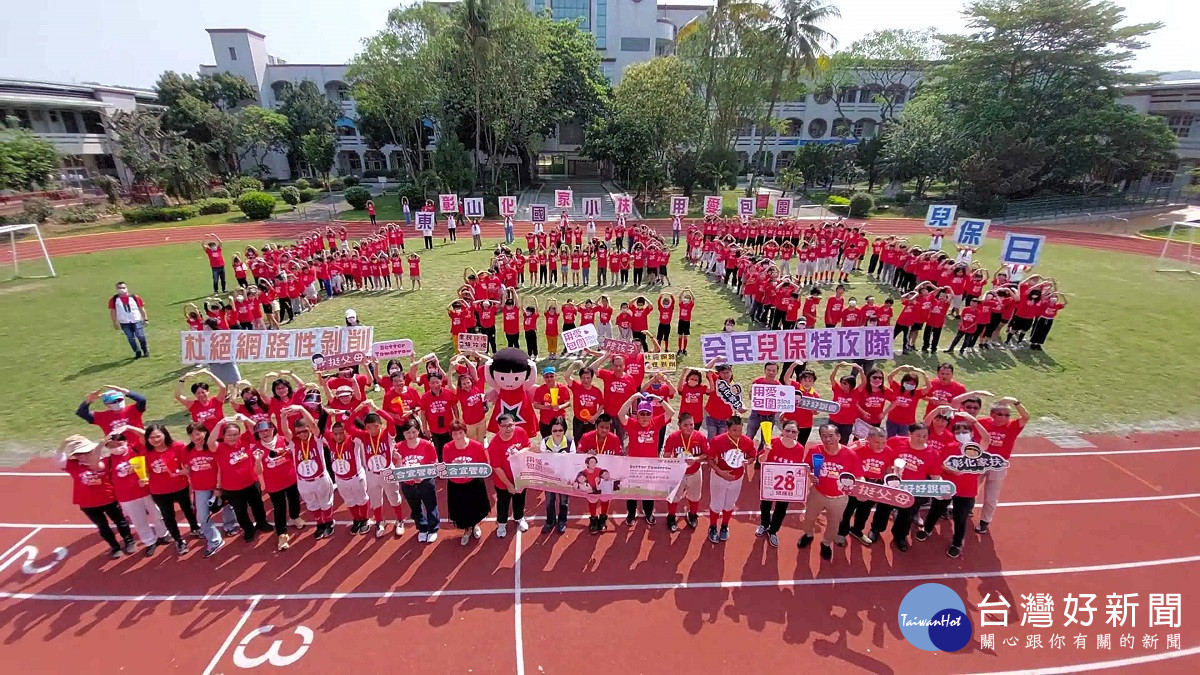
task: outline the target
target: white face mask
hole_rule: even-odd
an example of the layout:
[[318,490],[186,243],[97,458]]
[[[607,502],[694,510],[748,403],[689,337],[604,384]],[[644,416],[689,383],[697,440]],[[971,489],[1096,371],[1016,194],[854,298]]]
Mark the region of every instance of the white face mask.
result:
[[852,300],[848,302],[848,306],[852,308],[857,306],[857,302],[853,300]]
[[955,436],[956,440],[960,443],[966,443],[972,441],[972,435],[968,432],[963,432],[961,433],[956,433]]
[[915,385],[911,383],[903,383],[902,386],[903,390],[908,391],[912,391],[915,389]]
[[123,402],[117,402],[105,404],[107,409],[111,411],[120,411],[125,407]]

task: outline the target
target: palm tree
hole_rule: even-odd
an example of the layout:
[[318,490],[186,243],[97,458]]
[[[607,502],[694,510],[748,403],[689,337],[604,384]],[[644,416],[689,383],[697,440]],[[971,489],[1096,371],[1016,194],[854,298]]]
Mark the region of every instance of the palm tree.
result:
[[[772,29],[778,42],[777,62],[772,79],[769,104],[765,119],[771,121],[785,77],[789,83],[802,73],[812,74],[817,68],[818,57],[825,53],[825,43],[832,49],[837,43],[836,39],[817,24],[842,16],[838,7],[816,0],[779,0],[772,4]],[[769,124],[760,124],[758,150],[751,156],[762,158]],[[758,167],[753,161],[751,167],[750,183],[752,187]]]
[[475,103],[474,108],[475,144],[471,154],[473,167],[478,178],[478,153],[481,146],[481,115],[483,82],[496,41],[511,29],[500,21],[504,5],[512,5],[514,0],[463,0],[460,27],[463,41],[470,59]]

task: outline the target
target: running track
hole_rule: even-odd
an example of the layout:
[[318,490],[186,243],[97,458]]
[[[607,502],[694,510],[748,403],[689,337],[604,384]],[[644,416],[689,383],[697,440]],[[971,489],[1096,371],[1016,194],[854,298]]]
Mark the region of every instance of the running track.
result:
[[[410,526],[403,539],[350,536],[343,525],[332,539],[314,543],[309,526],[286,553],[276,554],[268,537],[251,547],[236,539],[207,561],[196,546],[181,560],[164,548],[151,560],[139,555],[111,562],[91,527],[68,502],[68,481],[42,460],[0,476],[4,521],[0,529],[0,655],[26,672],[136,672],[235,673],[247,669],[274,672],[273,663],[297,672],[369,672],[439,663],[449,672],[520,673],[771,672],[818,667],[824,672],[985,672],[1036,669],[1049,673],[1121,668],[1146,673],[1200,672],[1200,628],[1194,582],[1200,570],[1200,495],[1192,478],[1200,451],[1200,432],[1085,437],[1094,447],[1063,449],[1042,438],[1021,439],[991,535],[969,534],[962,559],[946,558],[947,526],[902,554],[885,539],[869,549],[852,540],[830,563],[795,545],[800,514],[788,514],[778,550],[753,535],[758,500],[745,488],[728,543],[714,547],[696,530],[670,536],[662,525],[618,525],[602,536],[589,536],[585,519],[576,519],[564,535],[541,536],[538,517],[529,532],[498,541],[492,521],[483,523],[484,539],[464,548],[449,530],[435,545],[418,544]],[[957,654],[923,652],[903,641],[896,621],[899,602],[912,587],[928,581],[943,583],[962,595],[975,628],[974,641]],[[1181,627],[1149,627],[1149,593],[1183,593]],[[1049,593],[1054,599],[1053,628],[1021,627],[1020,594]],[[1067,593],[1098,595],[1093,626],[1063,628],[1063,599]],[[1135,627],[1114,628],[1106,624],[1105,595],[1138,593]],[[1008,627],[979,627],[978,605],[986,593],[1012,602]],[[995,634],[996,649],[980,649],[979,633]],[[1096,649],[1099,634],[1112,634],[1112,650]],[[541,514],[541,496],[531,492],[530,514]],[[1042,637],[1042,649],[1025,647],[1034,633]],[[1119,646],[1122,634],[1134,635],[1134,647]],[[1179,649],[1166,647],[1170,634],[1179,634]],[[1143,648],[1143,637],[1154,635],[1158,646]],[[1052,636],[1064,635],[1065,646],[1054,648]],[[1085,635],[1087,647],[1076,648],[1075,635]]]
[[[287,239],[319,227],[323,230],[329,223],[277,221],[258,221],[254,222],[192,227],[164,227],[59,237],[45,240],[51,257],[120,249],[202,241],[211,231],[228,240],[252,240]],[[996,226],[991,229],[996,233],[1015,231],[1045,235],[1048,242],[1158,257],[1162,250],[1162,244],[1156,240],[1107,234],[1062,231],[1045,228],[1014,228]],[[871,234],[909,235],[925,232],[923,221],[915,219],[884,219],[863,221]],[[42,255],[37,241],[26,239],[17,244],[18,260],[36,259]],[[345,226],[353,239],[371,232],[370,224],[360,221],[338,221],[333,226]],[[503,238],[503,228],[500,222],[488,221],[483,224],[483,237],[488,238]],[[664,235],[669,235],[670,222],[666,220],[645,220]],[[1186,244],[1178,243],[1168,251],[1169,258],[1184,259]],[[11,262],[11,249],[0,245],[0,262]],[[460,235],[469,239],[469,228],[459,228]],[[445,229],[439,229],[439,236],[445,236]]]

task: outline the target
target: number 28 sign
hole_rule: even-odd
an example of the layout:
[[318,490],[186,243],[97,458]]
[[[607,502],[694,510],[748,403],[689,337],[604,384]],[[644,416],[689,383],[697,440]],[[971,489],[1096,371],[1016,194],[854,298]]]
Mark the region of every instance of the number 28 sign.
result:
[[768,501],[805,502],[810,484],[810,468],[808,464],[777,463],[771,462],[761,464],[760,474],[761,478],[761,500]]

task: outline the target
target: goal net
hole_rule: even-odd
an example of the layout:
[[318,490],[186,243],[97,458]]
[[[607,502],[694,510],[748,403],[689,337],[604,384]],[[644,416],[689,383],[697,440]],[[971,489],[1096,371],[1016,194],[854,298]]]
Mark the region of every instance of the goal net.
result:
[[1158,272],[1177,273],[1189,274],[1195,276],[1200,276],[1200,249],[1196,246],[1200,231],[1200,217],[1172,222],[1169,228],[1159,259]]
[[38,224],[31,224],[0,225],[0,275],[6,280],[21,278],[44,278],[57,276]]

